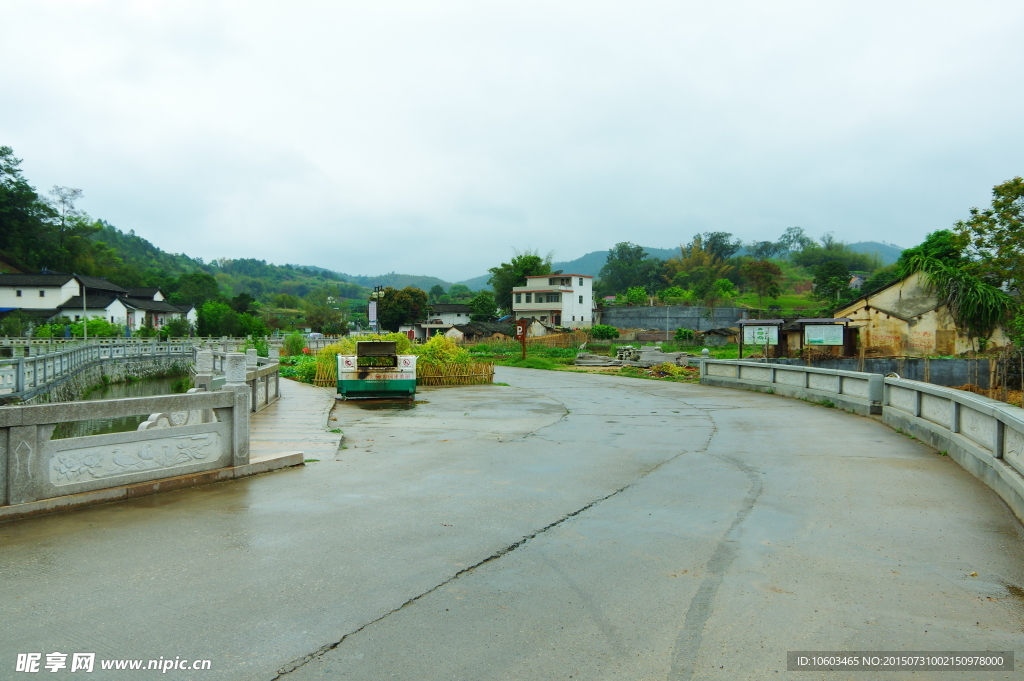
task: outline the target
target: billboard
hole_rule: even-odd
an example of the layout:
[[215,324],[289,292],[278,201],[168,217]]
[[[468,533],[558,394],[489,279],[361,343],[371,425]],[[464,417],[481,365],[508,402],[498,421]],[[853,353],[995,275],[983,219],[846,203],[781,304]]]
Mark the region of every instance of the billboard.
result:
[[840,346],[844,344],[844,326],[837,324],[828,324],[824,325],[806,325],[804,328],[804,345],[817,345]]
[[774,325],[757,326],[753,325],[743,325],[743,343],[754,345],[778,345],[778,326]]

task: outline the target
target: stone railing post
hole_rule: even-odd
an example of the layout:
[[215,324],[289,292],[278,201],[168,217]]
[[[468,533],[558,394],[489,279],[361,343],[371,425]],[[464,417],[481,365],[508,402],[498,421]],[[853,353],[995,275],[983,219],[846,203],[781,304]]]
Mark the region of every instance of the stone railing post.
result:
[[246,365],[248,369],[251,369],[257,367],[258,361],[258,355],[256,349],[248,349],[245,354],[246,354]]
[[212,389],[212,385],[214,369],[214,360],[212,352],[204,349],[196,352],[195,368],[196,372],[195,381],[196,387],[209,391]]
[[276,347],[270,347],[268,353],[268,359],[276,363],[280,360],[280,350]]

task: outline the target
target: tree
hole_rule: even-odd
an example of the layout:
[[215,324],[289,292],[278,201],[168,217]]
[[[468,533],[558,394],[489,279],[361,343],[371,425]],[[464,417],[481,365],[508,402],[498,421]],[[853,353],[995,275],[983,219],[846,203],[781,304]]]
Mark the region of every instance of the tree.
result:
[[814,286],[815,296],[822,300],[838,300],[841,294],[849,289],[850,275],[846,265],[842,261],[834,260],[818,265],[815,269]]
[[702,235],[699,235],[704,248],[719,260],[727,260],[735,254],[742,247],[742,243],[739,239],[734,239],[732,233],[720,232],[707,232]]
[[522,253],[515,251],[514,256],[509,263],[503,263],[499,266],[487,270],[492,274],[487,283],[492,287],[497,307],[504,312],[511,312],[512,306],[512,291],[513,287],[526,285],[526,276],[544,275],[551,274],[551,254],[543,258],[536,252],[526,251]]
[[634,287],[642,287],[652,293],[660,277],[663,262],[649,257],[642,247],[629,242],[620,242],[609,251],[606,262],[599,272],[600,286],[602,290],[611,293],[620,293]]
[[976,274],[999,284],[1006,283],[1018,291],[1024,291],[1024,179],[1016,177],[994,187],[991,207],[984,210],[970,208],[970,218],[956,223],[956,231],[971,249],[974,259],[971,269]]
[[406,287],[400,290],[390,287],[386,287],[378,300],[377,316],[381,327],[390,331],[397,332],[400,326],[420,320],[424,317],[428,303],[427,293],[415,287]]
[[194,330],[193,326],[183,316],[173,318],[164,325],[160,330],[161,337],[165,339],[171,337],[181,337],[190,336]]
[[904,272],[908,270],[909,262],[917,256],[923,256],[941,261],[955,268],[965,267],[970,262],[964,252],[968,239],[964,236],[960,236],[949,230],[938,230],[928,234],[922,244],[903,250],[896,264],[899,271]]
[[716,280],[727,277],[733,270],[732,266],[724,262],[711,251],[705,248],[702,237],[696,236],[688,246],[680,246],[680,257],[667,260],[664,264],[663,279],[669,284],[693,290],[695,298],[702,299],[708,293]]
[[461,284],[453,284],[449,289],[447,294],[451,301],[456,302],[460,300],[472,298],[474,295],[472,291],[468,286]]
[[780,247],[780,254],[790,254],[799,252],[815,244],[814,240],[805,234],[803,228],[796,226],[787,228],[777,243]]
[[257,307],[255,298],[249,294],[243,292],[232,298],[229,302],[229,306],[234,310],[240,314],[245,314],[256,311]]
[[758,307],[763,309],[763,299],[766,295],[770,298],[777,298],[781,293],[780,283],[784,274],[779,266],[767,260],[760,260],[746,263],[740,269],[740,274],[751,284],[758,296]]
[[437,302],[440,297],[446,294],[444,287],[438,284],[431,287],[429,291],[429,302]]
[[191,303],[200,309],[206,302],[219,300],[222,296],[217,279],[211,274],[204,272],[194,272],[181,275],[178,280],[178,290],[170,296],[171,301],[177,303]]
[[342,301],[339,299],[336,285],[330,284],[323,284],[309,293],[303,301],[302,306],[305,316],[306,324],[316,332],[330,333],[333,328],[342,324],[344,318]]
[[493,293],[490,291],[485,290],[478,293],[468,304],[471,309],[470,322],[488,322],[493,321],[496,315],[497,309]]
[[754,241],[749,243],[746,247],[748,254],[758,260],[767,260],[783,252],[785,249],[779,242],[765,241]]
[[10,147],[0,145],[0,249],[12,263],[25,269],[35,269],[44,264],[50,264],[47,260],[54,248],[52,220],[56,217],[55,211],[43,201],[23,177],[20,169],[21,159],[17,159]]
[[647,305],[649,301],[646,289],[641,286],[633,286],[626,290],[624,297],[626,303],[633,305]]
[[198,308],[198,335],[203,336],[236,336],[239,328],[238,313],[231,309],[226,303],[217,301],[208,301]]

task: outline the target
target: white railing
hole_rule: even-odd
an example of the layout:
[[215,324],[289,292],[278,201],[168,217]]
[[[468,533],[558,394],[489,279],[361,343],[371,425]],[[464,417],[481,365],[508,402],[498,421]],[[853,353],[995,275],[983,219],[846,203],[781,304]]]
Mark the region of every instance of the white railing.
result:
[[794,366],[734,360],[707,360],[701,359],[701,384],[753,389],[793,397],[823,401],[830,401],[838,407],[866,415],[882,413],[883,377],[879,374],[821,369],[803,366]]

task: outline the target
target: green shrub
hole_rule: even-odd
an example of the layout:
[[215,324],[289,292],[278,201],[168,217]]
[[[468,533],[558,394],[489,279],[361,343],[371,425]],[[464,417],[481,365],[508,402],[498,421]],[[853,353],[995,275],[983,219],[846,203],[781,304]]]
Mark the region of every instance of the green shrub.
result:
[[690,329],[682,328],[677,328],[674,335],[674,340],[681,341],[685,341],[694,339],[694,331]]
[[305,345],[305,340],[301,333],[297,332],[285,336],[282,349],[285,356],[291,356],[301,354]]
[[613,326],[599,324],[593,326],[590,331],[591,338],[592,337],[599,340],[609,340],[618,338],[620,334],[617,328]]

